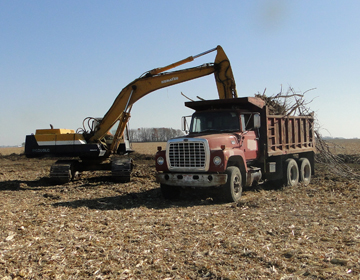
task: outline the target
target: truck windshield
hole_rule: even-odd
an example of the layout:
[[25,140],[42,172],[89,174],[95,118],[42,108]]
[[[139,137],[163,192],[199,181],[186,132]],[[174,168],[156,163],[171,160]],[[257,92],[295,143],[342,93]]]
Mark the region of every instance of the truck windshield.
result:
[[237,113],[232,111],[214,111],[210,112],[200,112],[194,113],[191,122],[190,129],[190,133],[198,133],[210,131],[227,132],[240,131],[240,126],[239,117]]

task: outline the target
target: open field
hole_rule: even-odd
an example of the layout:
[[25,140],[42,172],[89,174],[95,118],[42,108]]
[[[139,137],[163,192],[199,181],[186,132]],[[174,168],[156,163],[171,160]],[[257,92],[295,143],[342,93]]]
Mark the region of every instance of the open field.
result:
[[327,142],[333,153],[338,154],[360,154],[360,139],[335,139],[333,140],[328,140]]
[[[128,183],[112,183],[104,172],[89,172],[83,174],[82,179],[63,185],[50,185],[48,174],[54,159],[26,159],[20,151],[7,154],[0,148],[0,166],[0,279],[191,279],[359,279],[360,269],[360,181],[338,177],[319,164],[316,168],[316,175],[309,186],[278,189],[265,185],[244,191],[242,200],[238,203],[221,204],[216,201],[216,194],[187,190],[180,200],[171,202],[163,199],[155,179],[155,170],[153,156],[159,143],[133,143],[135,165],[133,180]],[[360,144],[354,140],[344,149],[359,154]],[[354,164],[355,171],[360,172],[360,164]]]
[[20,154],[24,153],[24,148],[22,147],[2,147],[4,148],[0,148],[0,155],[4,155],[2,156],[13,154]]

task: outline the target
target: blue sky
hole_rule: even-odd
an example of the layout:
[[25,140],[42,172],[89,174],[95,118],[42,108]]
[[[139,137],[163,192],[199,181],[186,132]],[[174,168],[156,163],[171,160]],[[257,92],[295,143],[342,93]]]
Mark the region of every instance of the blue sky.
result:
[[[298,92],[316,88],[306,94],[308,100],[315,99],[309,106],[315,111],[323,135],[352,138],[360,136],[360,94],[360,54],[360,1],[283,1],[279,0],[227,1],[200,0],[166,1],[65,1],[0,1],[0,145],[17,145],[23,143],[26,134],[34,133],[37,128],[49,128],[50,122],[55,127],[77,129],[85,117],[103,117],[122,88],[148,70],[163,66],[221,45],[231,61],[239,96],[251,96],[266,89],[267,95],[272,95],[291,86]],[[197,95],[207,99],[217,99],[217,93],[213,75],[153,92],[136,103],[133,108],[129,128],[150,127],[167,127],[180,128],[180,116],[191,114],[191,110],[184,107],[185,98],[181,96],[181,92],[194,99]],[[211,53],[185,65],[191,67],[214,61],[215,53]]]

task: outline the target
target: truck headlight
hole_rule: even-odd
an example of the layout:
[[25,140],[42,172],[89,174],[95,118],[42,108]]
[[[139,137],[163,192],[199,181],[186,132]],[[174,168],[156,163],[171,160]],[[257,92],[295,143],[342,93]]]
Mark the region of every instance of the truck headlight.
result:
[[219,156],[215,156],[213,159],[213,163],[218,166],[219,165],[221,164],[222,160]]
[[160,157],[157,158],[157,164],[159,165],[163,165],[164,163],[164,158],[160,156]]

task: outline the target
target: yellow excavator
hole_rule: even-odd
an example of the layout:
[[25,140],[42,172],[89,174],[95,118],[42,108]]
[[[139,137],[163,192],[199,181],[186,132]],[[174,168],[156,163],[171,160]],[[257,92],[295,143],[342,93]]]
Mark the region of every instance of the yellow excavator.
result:
[[[30,158],[47,156],[63,158],[51,166],[50,179],[57,183],[65,183],[75,178],[80,172],[94,170],[111,170],[113,178],[122,181],[129,181],[133,165],[132,159],[123,155],[128,155],[131,151],[128,144],[127,129],[131,109],[134,103],[149,93],[159,89],[202,77],[214,73],[220,99],[226,99],[237,98],[235,82],[229,60],[221,46],[217,47],[197,55],[189,57],[164,67],[158,68],[148,71],[127,85],[118,95],[113,104],[103,118],[85,118],[83,124],[83,128],[77,130],[52,128],[48,129],[37,129],[35,134],[27,135],[25,143],[25,155]],[[195,67],[169,72],[165,72],[214,51],[218,51],[214,63],[208,63]],[[111,134],[110,130],[117,124],[116,134]]]

